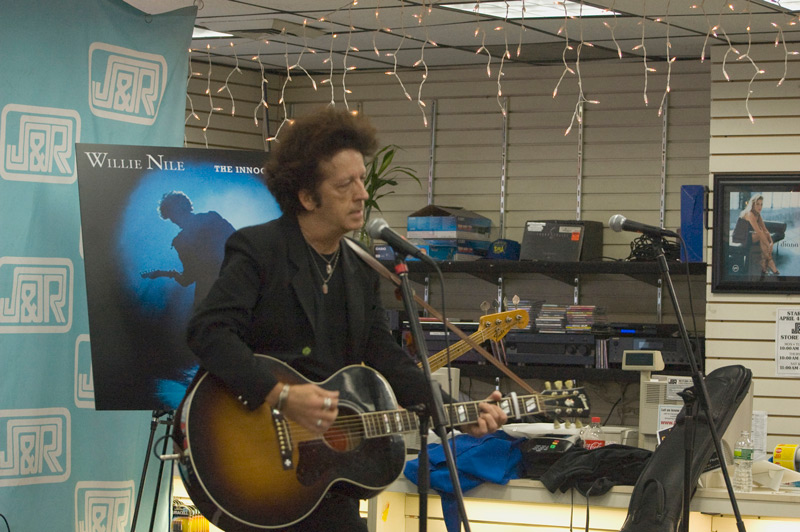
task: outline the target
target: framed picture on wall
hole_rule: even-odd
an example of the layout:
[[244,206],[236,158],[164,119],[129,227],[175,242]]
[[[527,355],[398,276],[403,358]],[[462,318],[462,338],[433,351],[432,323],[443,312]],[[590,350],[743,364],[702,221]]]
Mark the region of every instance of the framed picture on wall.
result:
[[782,293],[800,293],[800,174],[719,174],[714,176],[713,249],[712,292]]

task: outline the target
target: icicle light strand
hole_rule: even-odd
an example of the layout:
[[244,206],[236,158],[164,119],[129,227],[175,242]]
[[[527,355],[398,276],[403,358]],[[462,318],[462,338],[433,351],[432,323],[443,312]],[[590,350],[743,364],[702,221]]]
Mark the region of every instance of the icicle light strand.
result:
[[566,4],[562,3],[564,11],[564,25],[559,29],[558,34],[564,33],[565,41],[565,45],[562,51],[562,61],[564,68],[552,94],[553,99],[557,96],[559,86],[567,73],[576,74],[568,65],[566,58],[567,51],[573,49],[569,43],[568,28],[567,29],[568,14]]
[[419,22],[423,25],[425,32],[425,39],[421,46],[420,57],[414,64],[414,68],[422,64],[424,70],[418,88],[417,101],[416,99],[417,105],[420,110],[423,117],[423,123],[424,127],[428,127],[428,121],[425,109],[426,105],[422,98],[422,90],[429,73],[428,66],[424,58],[424,54],[425,48],[429,41],[429,38],[427,22],[427,17],[430,11],[426,9],[424,0],[422,4],[422,9],[419,15]]
[[675,60],[675,57],[671,57],[672,47],[670,37],[670,27],[669,16],[670,0],[668,0],[666,4],[665,20],[666,28],[666,50],[667,72],[665,90],[658,111],[658,117],[662,116],[668,95],[671,90],[671,76],[672,64]]
[[237,72],[242,76],[242,72],[239,67],[239,63],[238,54],[235,52],[234,43],[230,42],[231,49],[234,49],[235,66],[228,74],[225,80],[224,85],[217,90],[217,94],[225,90],[228,92],[231,102],[231,116],[235,116],[235,101],[232,93],[229,87],[229,81],[233,73]]
[[748,39],[747,49],[745,53],[737,58],[737,60],[747,59],[754,68],[754,72],[749,82],[745,102],[745,108],[749,119],[751,123],[754,123],[754,118],[750,110],[749,104],[751,95],[752,95],[753,91],[752,87],[755,79],[759,74],[763,74],[765,72],[760,69],[750,55],[751,46],[752,44],[751,23],[752,13],[750,7],[750,1],[747,5],[748,21],[746,28]]
[[639,22],[641,26],[641,39],[640,44],[634,46],[633,51],[640,49],[642,50],[642,54],[644,69],[644,79],[643,100],[646,107],[648,104],[647,88],[648,86],[648,72],[656,70],[648,66],[647,61],[647,52],[645,42],[645,36],[647,19],[646,14],[646,0],[644,0],[642,18]]
[[[253,59],[257,60],[260,68],[261,79],[260,84],[260,88],[261,98],[258,104],[254,107],[253,115],[255,127],[259,126],[258,117],[258,113],[261,108],[267,109],[269,108],[265,94],[265,86],[268,82],[265,76],[265,71],[264,66],[260,58],[261,44],[259,42],[259,49],[256,55]],[[266,141],[274,140],[274,137],[269,137]],[[267,45],[270,43],[266,40],[262,42]]]

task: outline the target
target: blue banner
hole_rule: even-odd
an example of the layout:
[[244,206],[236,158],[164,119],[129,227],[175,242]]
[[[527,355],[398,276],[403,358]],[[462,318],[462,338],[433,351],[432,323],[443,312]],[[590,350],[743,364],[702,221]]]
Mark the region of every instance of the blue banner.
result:
[[[151,423],[155,413],[148,411],[96,411],[77,178],[76,142],[180,146],[183,140],[188,54],[196,9],[192,7],[156,16],[146,15],[120,0],[43,0],[36,2],[0,0],[0,177],[0,411],[0,511],[13,531],[125,532],[131,529],[152,426],[156,439],[165,435],[166,427]],[[161,462],[151,458],[138,516],[136,530],[149,530]],[[159,493],[155,530],[168,530],[171,466],[168,462]]]

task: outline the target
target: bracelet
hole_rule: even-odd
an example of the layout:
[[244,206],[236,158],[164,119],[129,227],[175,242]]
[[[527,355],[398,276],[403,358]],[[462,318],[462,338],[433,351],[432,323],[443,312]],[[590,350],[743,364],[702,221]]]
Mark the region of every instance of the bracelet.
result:
[[285,406],[287,401],[290,388],[290,384],[284,384],[280,392],[277,403],[275,409],[281,412]]

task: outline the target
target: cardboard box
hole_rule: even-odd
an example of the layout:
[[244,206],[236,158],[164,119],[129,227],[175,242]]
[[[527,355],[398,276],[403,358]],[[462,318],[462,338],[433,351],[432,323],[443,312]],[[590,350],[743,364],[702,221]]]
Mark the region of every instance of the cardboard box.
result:
[[491,220],[473,212],[457,207],[450,207],[429,205],[407,216],[407,238],[442,239],[463,239],[468,240],[491,241]]
[[[413,242],[416,247],[432,258],[439,261],[459,261],[476,260],[485,257],[490,242],[458,240],[446,240],[422,241],[417,241]],[[374,256],[380,260],[394,260],[395,255],[393,249],[387,244],[378,244],[374,246]],[[408,257],[407,260],[420,260],[413,257]]]

